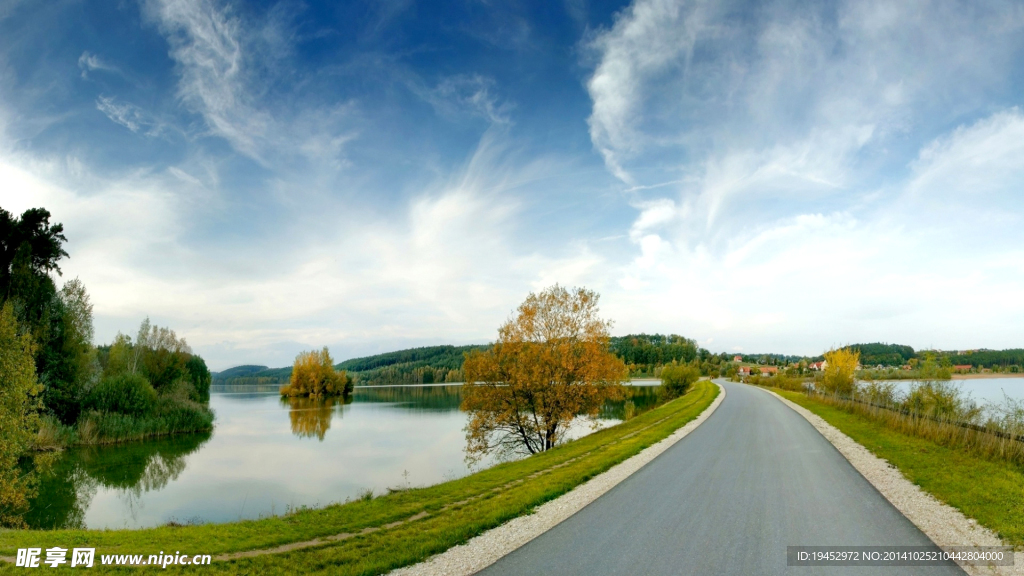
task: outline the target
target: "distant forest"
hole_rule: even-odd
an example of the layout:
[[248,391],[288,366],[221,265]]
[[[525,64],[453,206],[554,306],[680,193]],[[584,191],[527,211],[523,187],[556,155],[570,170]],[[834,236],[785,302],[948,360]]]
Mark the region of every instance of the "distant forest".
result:
[[[453,346],[443,345],[409,349],[347,360],[336,365],[337,369],[346,370],[358,386],[459,382],[463,380],[462,365],[466,352],[488,349],[487,345]],[[681,363],[698,362],[703,373],[714,374],[733,358],[732,354],[712,354],[698,346],[695,340],[678,335],[646,334],[633,334],[611,338],[610,349],[628,365],[632,377],[656,376],[660,367],[675,361]],[[849,346],[861,353],[861,364],[866,367],[878,366],[898,367],[931,353],[946,365],[970,365],[974,367],[1017,372],[1024,363],[1024,349],[957,351],[915,351],[911,346],[883,343],[862,343]],[[289,382],[291,367],[273,369],[259,365],[242,365],[213,374],[213,384],[220,385],[283,384]],[[744,363],[749,363],[784,366],[802,360],[822,360],[821,356],[813,358],[781,354],[740,354]]]
[[[421,384],[455,382],[463,382],[462,366],[465,354],[471,351],[488,349],[488,345],[457,346],[443,345],[409,349],[347,360],[334,366],[340,370],[346,370],[358,386],[394,384]],[[707,351],[700,350],[695,341],[678,335],[639,334],[611,338],[610,347],[628,365],[633,376],[652,374],[655,368],[674,361],[691,362],[701,354],[708,355]],[[289,382],[291,367],[271,369],[265,366],[243,365],[214,374],[214,384],[223,385],[283,384]]]
[[[347,371],[357,385],[366,386],[392,384],[423,384],[453,382],[461,382],[463,378],[461,369],[465,353],[475,350],[482,350],[488,347],[484,345],[455,346],[443,345],[409,349],[347,360],[336,365],[336,369]],[[287,383],[291,374],[291,367],[271,369],[265,366],[247,365],[229,369],[214,375],[214,383],[218,385],[277,384]]]
[[860,363],[865,367],[881,365],[887,367],[899,366],[910,364],[912,359],[921,359],[930,354],[944,364],[955,365],[969,365],[975,368],[983,368],[999,370],[1024,367],[1024,349],[991,350],[983,349],[965,351],[915,350],[911,346],[893,344],[872,343],[868,344],[854,344],[849,347],[861,353]]

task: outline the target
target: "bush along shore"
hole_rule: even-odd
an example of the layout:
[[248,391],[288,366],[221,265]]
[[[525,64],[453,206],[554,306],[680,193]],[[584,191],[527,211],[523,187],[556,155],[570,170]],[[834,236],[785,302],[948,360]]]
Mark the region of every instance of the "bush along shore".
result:
[[[294,511],[284,516],[225,524],[170,526],[141,530],[58,530],[45,533],[46,541],[68,546],[96,548],[97,558],[106,554],[135,554],[169,550],[213,555],[213,563],[203,571],[230,574],[379,574],[423,560],[519,516],[529,513],[536,507],[559,496],[666,437],[704,411],[720,392],[712,382],[700,381],[681,396],[626,421],[530,457],[498,465],[459,479],[424,488],[397,489],[379,497],[371,494],[352,502]],[[17,549],[39,545],[40,531],[0,531],[0,556],[13,557]]]

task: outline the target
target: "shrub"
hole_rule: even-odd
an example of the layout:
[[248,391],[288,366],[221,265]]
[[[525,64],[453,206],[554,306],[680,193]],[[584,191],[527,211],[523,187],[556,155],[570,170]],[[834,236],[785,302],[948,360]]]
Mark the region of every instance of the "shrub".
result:
[[686,365],[679,365],[674,363],[664,367],[661,372],[662,390],[667,397],[672,398],[679,396],[686,392],[690,386],[699,380],[701,374],[698,368]]
[[146,378],[137,374],[124,374],[102,380],[90,393],[86,403],[88,408],[96,411],[135,415],[142,415],[150,413],[156,405],[157,394]]
[[824,393],[846,397],[850,396],[855,388],[854,372],[859,362],[860,353],[850,348],[842,348],[837,350],[832,350],[824,354],[826,363],[821,381],[815,383],[819,390]]

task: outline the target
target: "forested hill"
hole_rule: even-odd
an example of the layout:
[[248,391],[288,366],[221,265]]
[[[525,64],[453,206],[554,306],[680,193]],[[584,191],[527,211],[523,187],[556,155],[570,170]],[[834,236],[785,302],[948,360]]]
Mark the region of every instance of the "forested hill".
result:
[[254,373],[268,370],[268,366],[254,365],[242,365],[225,370],[214,374],[213,376],[214,380],[222,380],[248,376]]
[[854,344],[849,347],[860,352],[860,361],[863,366],[874,366],[878,365],[887,366],[901,366],[908,363],[909,360],[917,357],[915,350],[911,346],[893,344],[875,343],[870,343],[866,344]]
[[630,367],[631,372],[650,372],[654,367],[673,362],[690,362],[697,357],[699,350],[696,341],[678,335],[644,334],[632,334],[623,336],[611,338],[610,349]]
[[928,350],[915,351],[912,347],[904,345],[876,343],[854,344],[849,347],[860,352],[860,363],[866,367],[881,365],[886,366],[898,366],[909,364],[911,359],[921,359],[931,354],[940,362],[951,365],[969,365],[976,368],[1020,370],[1024,365],[1024,349],[989,350],[983,349],[960,351],[954,350],[950,351]]
[[[357,385],[406,384],[462,382],[462,365],[465,352],[487,349],[485,345],[454,346],[443,345],[409,349],[370,356],[350,359],[335,365],[336,369],[345,370],[354,378]],[[217,384],[284,384],[290,379],[291,367],[269,369],[264,366],[249,365],[232,368],[216,374],[213,381]]]
[[[409,349],[346,360],[336,365],[337,369],[345,370],[354,378],[357,385],[409,384],[455,382],[463,381],[462,365],[466,352],[488,349],[487,345],[460,346],[442,345]],[[699,350],[695,341],[678,335],[636,334],[611,338],[610,347],[631,369],[634,374],[643,374],[672,361],[689,362],[698,356]],[[291,367],[269,369],[264,366],[247,365],[229,369],[214,375],[215,384],[245,385],[250,384],[284,384],[290,379]]]
[[352,372],[365,372],[392,366],[414,364],[420,366],[427,366],[452,370],[461,369],[465,353],[474,350],[483,350],[488,347],[484,345],[473,345],[457,347],[449,345],[442,345],[409,349],[347,360],[337,365],[338,369],[346,370]]

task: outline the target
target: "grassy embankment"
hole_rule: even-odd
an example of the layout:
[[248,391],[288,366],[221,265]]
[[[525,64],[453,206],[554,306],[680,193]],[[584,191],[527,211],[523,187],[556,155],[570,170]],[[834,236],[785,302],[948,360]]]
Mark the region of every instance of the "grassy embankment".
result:
[[876,455],[894,465],[911,481],[940,500],[960,510],[967,516],[994,531],[1007,542],[1019,548],[1024,547],[1024,466],[994,455],[987,457],[972,453],[962,446],[943,445],[933,440],[895,430],[878,420],[844,410],[802,393],[776,389],[775,392],[815,413]]
[[[19,547],[96,547],[97,565],[101,554],[156,554],[162,551],[216,555],[251,550],[260,550],[321,538],[324,543],[301,549],[213,563],[203,568],[204,572],[259,574],[325,573],[334,574],[378,574],[425,559],[499,525],[561,495],[664,438],[702,412],[719,393],[717,386],[705,380],[696,384],[687,394],[620,424],[538,455],[493,467],[467,477],[426,488],[411,489],[316,510],[303,510],[281,517],[227,524],[112,531],[0,531],[0,555],[13,556]],[[325,538],[342,534],[353,535],[334,541]]]

